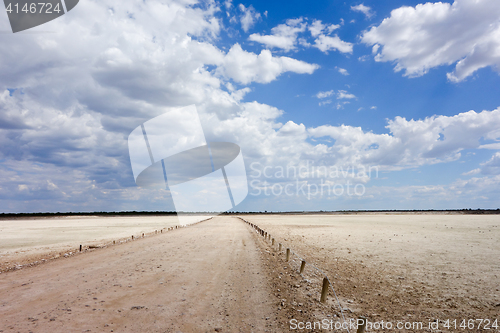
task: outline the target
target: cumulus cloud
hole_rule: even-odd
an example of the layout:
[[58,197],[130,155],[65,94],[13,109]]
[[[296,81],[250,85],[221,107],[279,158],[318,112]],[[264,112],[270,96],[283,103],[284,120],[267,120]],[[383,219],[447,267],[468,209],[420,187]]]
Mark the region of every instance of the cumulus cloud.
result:
[[367,18],[371,18],[374,14],[374,13],[370,7],[366,6],[363,4],[358,4],[360,5],[352,6],[350,7],[352,11],[355,11],[363,13]]
[[[295,50],[299,44],[305,47],[315,47],[325,53],[329,51],[334,50],[344,53],[352,53],[353,44],[342,40],[337,35],[329,36],[332,32],[340,27],[340,25],[330,24],[323,24],[321,20],[314,20],[312,24],[306,23],[303,18],[287,20],[285,24],[281,24],[271,29],[272,35],[263,35],[256,33],[249,36],[249,40],[263,44],[270,48],[279,48],[285,51]],[[314,40],[314,44],[310,43],[305,37],[299,37],[300,34],[304,33],[307,28]]]
[[500,175],[500,152],[496,152],[491,158],[491,159],[483,163],[481,163],[481,168],[477,168],[463,174],[464,175],[470,175],[481,174],[479,173],[486,175]]
[[334,37],[321,34],[315,39],[313,47],[317,48],[324,53],[328,53],[328,51],[335,50],[339,51],[343,53],[352,53],[353,49],[353,44],[348,42],[342,41],[337,35],[333,36]]
[[348,76],[349,74],[349,73],[346,69],[338,67],[337,69],[339,73],[345,76]]
[[334,90],[330,90],[330,91],[321,92],[321,91],[316,94],[316,97],[320,99],[328,97],[333,95],[334,94]]
[[323,24],[321,20],[314,20],[313,22],[308,28],[310,32],[313,37],[316,37],[323,33],[324,31],[328,34],[332,33],[336,29],[340,28],[340,25],[330,24]]
[[296,48],[298,34],[305,31],[307,24],[303,22],[302,18],[297,19],[288,19],[285,24],[281,24],[271,29],[271,35],[261,35],[257,33],[251,34],[248,39],[265,45],[271,48],[280,48],[286,51],[289,51]]
[[[220,10],[213,2],[202,8],[180,1],[156,1],[140,2],[111,0],[105,3],[91,0],[80,3],[72,13],[44,25],[42,30],[59,31],[54,34],[25,34],[23,38],[10,38],[10,48],[0,48],[0,70],[2,77],[0,84],[0,177],[0,208],[4,211],[157,210],[173,209],[168,191],[150,192],[135,187],[131,172],[126,139],[129,133],[143,122],[175,107],[196,104],[206,122],[232,119],[237,128],[228,140],[240,143],[248,152],[249,158],[271,154],[278,141],[286,144],[285,138],[299,140],[284,134],[291,131],[291,124],[278,136],[276,132],[282,126],[274,121],[281,114],[279,110],[265,105],[242,103],[242,97],[251,90],[244,87],[239,89],[227,84],[229,79],[244,84],[272,81],[285,72],[312,73],[318,66],[287,57],[274,57],[266,50],[258,54],[244,51],[237,43],[226,53],[214,45],[222,27],[215,14]],[[250,139],[256,132],[240,131],[251,124],[271,140],[262,148],[251,149],[244,143],[259,145]],[[218,139],[227,132],[215,123],[207,132],[207,136]],[[301,142],[287,142],[300,148]]]
[[353,94],[351,94],[344,90],[339,90],[337,95],[337,99],[353,99],[357,97]]
[[230,50],[224,58],[223,63],[218,72],[224,77],[233,79],[235,81],[243,84],[247,84],[251,82],[267,83],[273,81],[284,72],[293,72],[302,74],[306,73],[311,75],[319,66],[315,64],[311,64],[287,57],[274,57],[269,50],[262,50],[259,55],[249,52],[244,51],[239,44],[235,44]]
[[319,106],[328,105],[326,104],[331,104],[332,102],[332,100],[328,99],[329,100],[324,100],[318,103]]
[[312,46],[318,48],[321,52],[327,53],[331,50],[336,50],[342,53],[352,53],[353,46],[352,43],[346,42],[341,40],[337,35],[331,36],[330,35],[332,32],[340,27],[340,25],[325,25],[319,20],[315,20],[309,28],[311,36],[315,38],[314,43]]
[[430,208],[439,209],[486,208],[498,208],[498,202],[497,198],[500,194],[500,176],[488,176],[484,177],[476,177],[466,180],[458,179],[450,184],[436,185],[416,185],[395,187],[393,186],[376,186],[368,187],[365,196],[371,198],[364,204],[377,209],[383,207],[387,209],[428,209]]
[[375,61],[396,62],[395,71],[405,70],[404,76],[412,77],[424,75],[431,69],[439,66],[455,64],[455,69],[446,75],[451,82],[459,82],[470,76],[478,70],[485,67],[492,67],[498,70],[500,65],[500,2],[493,0],[455,0],[452,4],[441,2],[420,4],[414,7],[401,7],[392,11],[390,17],[384,19],[382,23],[363,33],[361,38],[362,42],[368,45],[374,45]]
[[361,127],[326,125],[308,129],[309,134],[314,138],[329,137],[335,140],[334,144],[327,149],[331,155],[348,163],[372,164],[386,166],[393,168],[402,168],[457,160],[461,156],[460,152],[465,149],[479,148],[481,139],[499,140],[497,129],[500,124],[500,108],[493,111],[483,111],[479,113],[472,111],[461,113],[455,116],[436,116],[419,120],[407,120],[399,116],[388,122],[389,134],[378,134],[363,131]]
[[242,14],[240,18],[241,25],[243,30],[246,32],[255,25],[255,23],[261,19],[261,14],[256,11],[251,4],[249,7],[245,7],[242,3],[238,7],[242,13]]

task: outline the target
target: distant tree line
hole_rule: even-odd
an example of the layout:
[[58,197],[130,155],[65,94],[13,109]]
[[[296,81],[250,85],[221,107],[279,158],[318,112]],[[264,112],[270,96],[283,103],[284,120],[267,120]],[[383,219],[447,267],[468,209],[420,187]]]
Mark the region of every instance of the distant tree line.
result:
[[[292,215],[303,214],[346,214],[369,213],[424,213],[428,212],[437,213],[474,214],[500,214],[500,208],[494,209],[470,209],[438,210],[357,210],[317,211],[275,211],[271,212],[265,211],[231,211],[220,214],[223,215],[236,215],[258,214],[269,215],[288,214]],[[49,212],[27,213],[0,213],[0,219],[23,218],[29,218],[33,217],[44,218],[56,217],[75,216],[97,216],[101,217],[118,216],[176,216],[178,212],[170,211],[138,211],[104,212]],[[212,212],[183,212],[183,214],[195,215],[216,214]]]

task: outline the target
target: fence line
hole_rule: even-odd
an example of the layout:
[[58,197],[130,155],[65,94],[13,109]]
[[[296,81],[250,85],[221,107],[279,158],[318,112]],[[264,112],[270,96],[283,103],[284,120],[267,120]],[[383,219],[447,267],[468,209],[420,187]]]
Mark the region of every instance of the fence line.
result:
[[[328,291],[328,285],[332,289],[337,303],[341,313],[343,322],[346,323],[343,308],[341,305],[336,292],[331,282],[326,274],[321,270],[317,267],[308,262],[293,251],[288,247],[286,250],[286,261],[289,261],[291,253],[301,260],[301,265],[299,274],[301,275],[305,267],[306,263],[313,268],[317,270],[320,274],[324,276],[322,289],[320,301],[322,303],[326,302],[326,298]],[[266,240],[271,238],[271,235],[255,224],[250,222],[240,217],[237,218],[248,224],[258,232]],[[283,244],[279,243],[279,252],[281,252]],[[346,325],[346,330],[350,333],[348,328]],[[274,245],[274,237],[273,239],[272,245]],[[357,330],[360,332],[361,327]],[[364,326],[362,330],[364,332]],[[324,282],[327,281],[327,283]]]
[[[124,242],[128,242],[129,240],[133,241],[137,239],[141,238],[133,235],[131,235],[131,238],[126,238],[118,241],[114,240],[112,242],[106,243],[100,246],[98,245],[88,245],[87,249],[91,249],[104,247],[113,244],[111,245],[116,245],[116,243],[120,244]],[[166,227],[160,230],[161,235],[165,229],[167,231],[165,232],[176,230],[181,228],[185,228],[191,226],[207,221],[213,218],[214,217],[210,217],[205,219],[204,219],[197,222],[186,225],[178,225],[171,227]],[[155,230],[149,233],[142,233],[142,237],[143,238],[147,237],[149,235],[153,236],[154,235],[158,234],[158,230]],[[86,249],[81,245],[79,247],[79,252],[81,252]]]

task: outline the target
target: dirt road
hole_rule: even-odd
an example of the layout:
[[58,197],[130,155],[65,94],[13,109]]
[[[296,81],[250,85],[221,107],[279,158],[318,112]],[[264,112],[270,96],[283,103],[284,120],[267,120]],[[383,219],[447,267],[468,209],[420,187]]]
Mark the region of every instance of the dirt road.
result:
[[249,226],[235,218],[227,217],[217,217],[211,220],[189,227],[78,255],[73,257],[57,259],[35,267],[0,274],[0,332],[241,332],[275,332],[279,321],[275,305],[278,301],[272,293],[263,253],[256,235]]

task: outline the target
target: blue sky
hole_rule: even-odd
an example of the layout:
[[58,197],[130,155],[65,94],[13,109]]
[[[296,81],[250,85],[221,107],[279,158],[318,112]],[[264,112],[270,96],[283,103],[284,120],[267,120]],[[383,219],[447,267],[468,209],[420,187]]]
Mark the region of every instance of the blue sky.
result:
[[[24,32],[12,34],[5,10],[0,12],[0,212],[174,210],[170,191],[137,188],[131,169],[127,143],[129,132],[147,120],[176,108],[196,104],[208,140],[236,142],[241,148],[247,170],[250,194],[235,210],[248,211],[336,210],[351,209],[448,209],[500,207],[500,72],[500,4],[497,0],[432,2],[406,1],[313,1],[244,1],[104,1],[82,0],[72,11],[55,20]],[[310,169],[300,177],[280,177],[279,168],[298,168],[310,165],[324,168],[316,174]],[[379,170],[376,177],[361,174],[370,167]],[[323,186],[324,190],[337,186],[337,193],[313,192]],[[274,172],[268,177],[258,173],[266,167]],[[296,190],[292,195],[283,192],[287,185]],[[349,175],[346,170],[361,172],[360,176]],[[348,194],[356,186],[357,194]]]

